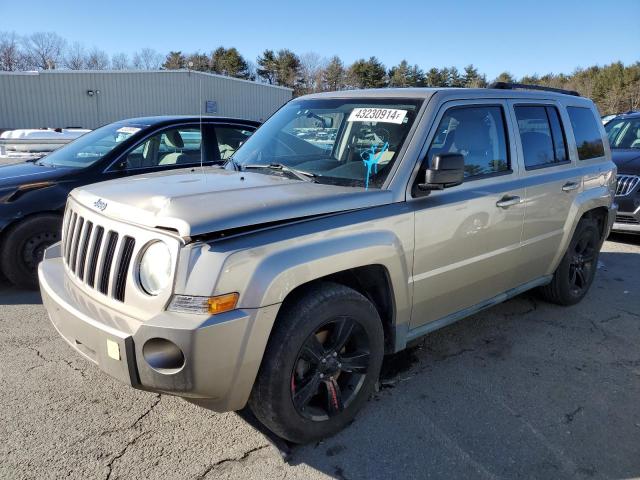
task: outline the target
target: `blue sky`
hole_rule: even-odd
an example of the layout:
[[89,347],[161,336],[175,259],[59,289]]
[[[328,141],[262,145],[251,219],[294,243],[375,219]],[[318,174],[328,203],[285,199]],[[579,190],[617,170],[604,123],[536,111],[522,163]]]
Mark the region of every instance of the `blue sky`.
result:
[[117,0],[52,1],[30,0],[23,2],[0,0],[0,30],[12,30],[21,35],[37,31],[54,31],[71,41],[79,41],[89,47],[96,46],[110,53],[124,52],[129,54],[143,47],[151,47],[163,53],[173,50],[209,52],[219,45],[234,46],[251,62],[265,49],[289,48],[299,54],[312,51],[324,56],[340,55],[347,64],[359,58],[376,55],[388,68],[404,58],[425,68],[474,64],[491,79],[506,69],[517,76],[532,73],[569,73],[577,67],[608,63],[619,60],[628,63],[640,60],[640,0],[594,0],[480,1],[462,0],[370,2],[342,0],[290,1],[249,0],[239,1],[159,0],[155,1]]

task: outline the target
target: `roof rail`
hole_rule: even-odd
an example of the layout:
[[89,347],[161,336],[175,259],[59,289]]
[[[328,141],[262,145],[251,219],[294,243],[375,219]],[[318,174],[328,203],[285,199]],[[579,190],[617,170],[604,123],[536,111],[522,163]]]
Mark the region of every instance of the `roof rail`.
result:
[[516,83],[504,82],[494,82],[490,84],[485,88],[492,89],[503,89],[510,90],[514,89],[535,90],[548,91],[563,94],[575,96],[580,96],[580,94],[576,91],[549,87],[537,85]]

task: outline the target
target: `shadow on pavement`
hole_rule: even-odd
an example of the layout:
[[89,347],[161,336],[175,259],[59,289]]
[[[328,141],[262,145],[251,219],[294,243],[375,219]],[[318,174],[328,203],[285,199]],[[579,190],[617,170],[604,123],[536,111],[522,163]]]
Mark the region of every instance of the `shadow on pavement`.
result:
[[39,290],[27,290],[19,289],[10,284],[6,279],[0,277],[0,305],[12,305],[27,304],[32,305],[37,304],[41,304],[42,302]]
[[636,245],[640,246],[640,234],[631,234],[613,233],[606,239],[609,241],[618,243],[622,243],[630,245]]
[[[387,359],[381,388],[351,427],[319,444],[294,448],[289,464],[305,464],[337,479],[398,478],[627,478],[640,476],[640,282],[640,255],[635,253],[607,252],[601,254],[601,267],[590,294],[577,306],[561,307],[541,302],[535,293],[528,293],[432,334],[408,352]],[[624,271],[630,272],[622,284],[620,279]]]

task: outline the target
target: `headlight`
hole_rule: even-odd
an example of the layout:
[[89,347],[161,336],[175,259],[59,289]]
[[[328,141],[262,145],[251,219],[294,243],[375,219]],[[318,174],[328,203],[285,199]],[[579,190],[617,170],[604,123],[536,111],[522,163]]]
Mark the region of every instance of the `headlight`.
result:
[[170,250],[166,244],[160,241],[156,241],[147,246],[140,261],[139,268],[139,278],[140,284],[144,291],[150,295],[157,295],[168,286],[171,276],[171,268],[172,266]]

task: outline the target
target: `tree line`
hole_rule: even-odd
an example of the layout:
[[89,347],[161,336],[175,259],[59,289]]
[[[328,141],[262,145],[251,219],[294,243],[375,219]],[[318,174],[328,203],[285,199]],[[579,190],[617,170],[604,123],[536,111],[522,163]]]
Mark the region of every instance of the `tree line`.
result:
[[[487,86],[490,80],[473,65],[468,65],[461,72],[456,66],[424,69],[403,59],[398,65],[388,68],[375,56],[359,59],[347,66],[338,56],[324,58],[315,53],[297,54],[288,49],[275,50],[265,49],[255,62],[246,59],[236,48],[219,47],[209,53],[172,51],[165,55],[151,48],[141,48],[130,57],[125,53],[117,53],[110,56],[98,47],[88,48],[78,42],[70,43],[54,32],[38,32],[22,37],[10,32],[0,32],[0,70],[7,71],[66,69],[76,70],[187,69],[218,74],[292,88],[295,95],[317,92],[358,88],[411,87],[461,87],[482,88]],[[607,65],[576,69],[572,74],[527,75],[518,79],[508,72],[503,72],[491,81],[518,82],[574,90],[594,100],[603,114],[640,109],[640,61],[626,66],[619,61]]]

